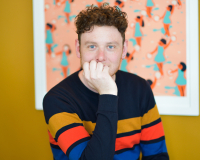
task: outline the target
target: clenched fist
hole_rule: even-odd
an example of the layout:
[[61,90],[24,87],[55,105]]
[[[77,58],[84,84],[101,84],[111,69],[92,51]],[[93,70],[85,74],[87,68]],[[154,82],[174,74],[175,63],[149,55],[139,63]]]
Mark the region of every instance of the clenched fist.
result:
[[83,65],[83,70],[84,76],[89,86],[97,91],[100,95],[103,94],[110,94],[117,95],[118,90],[115,82],[111,76],[110,77],[109,71],[109,67],[104,65],[100,62],[95,62],[97,61],[93,60],[89,63],[90,62],[85,62]]

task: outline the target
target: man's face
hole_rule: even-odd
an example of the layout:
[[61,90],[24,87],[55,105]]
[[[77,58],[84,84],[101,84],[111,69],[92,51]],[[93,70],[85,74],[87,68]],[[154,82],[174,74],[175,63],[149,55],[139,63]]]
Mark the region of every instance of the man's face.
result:
[[127,52],[127,46],[128,42],[126,39],[123,45],[123,40],[121,35],[117,28],[113,26],[94,26],[91,31],[81,34],[81,43],[80,45],[77,39],[76,42],[76,52],[78,57],[81,58],[81,66],[83,67],[84,62],[89,62],[93,60],[97,62],[101,62],[109,67],[109,74],[112,76],[118,71],[120,63],[122,58],[125,58],[125,56]]

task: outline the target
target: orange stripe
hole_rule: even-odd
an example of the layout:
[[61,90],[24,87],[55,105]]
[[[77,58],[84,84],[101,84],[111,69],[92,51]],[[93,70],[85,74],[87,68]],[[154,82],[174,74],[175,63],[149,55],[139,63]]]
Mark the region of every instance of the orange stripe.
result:
[[141,140],[146,141],[157,139],[163,136],[164,136],[164,131],[163,129],[162,122],[161,122],[157,124],[148,128],[143,129],[141,132],[142,136],[141,134]]
[[116,138],[115,148],[115,152],[116,151],[127,148],[132,148],[135,144],[139,144],[140,143],[140,139],[141,133],[139,133],[129,136],[118,138]]
[[48,130],[49,140],[49,142],[54,145],[58,145],[54,138],[52,136]]
[[74,143],[81,139],[86,138],[84,137],[89,137],[89,134],[88,133],[83,126],[79,126],[72,128],[62,133],[58,138],[58,143],[63,152],[66,153],[67,149]]
[[63,112],[55,114],[49,119],[48,129],[53,137],[55,138],[55,136],[58,130],[59,130],[64,127],[74,123],[82,123],[81,119],[79,117],[76,113],[72,113]]

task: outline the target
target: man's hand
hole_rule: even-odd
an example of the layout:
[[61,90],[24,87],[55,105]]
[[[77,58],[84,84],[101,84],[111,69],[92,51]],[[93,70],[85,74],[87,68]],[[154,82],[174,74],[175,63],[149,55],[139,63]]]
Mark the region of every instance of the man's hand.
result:
[[89,63],[90,62],[85,62],[83,66],[84,76],[86,80],[87,81],[89,86],[96,90],[100,95],[103,94],[110,94],[117,95],[117,92],[118,90],[115,82],[109,74],[109,67],[107,66],[105,66],[100,62],[97,63],[95,60],[93,60]]

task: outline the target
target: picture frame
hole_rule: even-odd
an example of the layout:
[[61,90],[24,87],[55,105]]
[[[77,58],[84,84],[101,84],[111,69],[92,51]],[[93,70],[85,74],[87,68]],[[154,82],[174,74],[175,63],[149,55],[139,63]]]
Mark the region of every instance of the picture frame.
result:
[[[171,115],[194,116],[199,116],[199,47],[198,49],[199,44],[199,40],[198,9],[198,0],[186,0],[186,41],[187,73],[186,78],[187,76],[187,87],[186,85],[187,92],[187,96],[183,97],[161,96],[155,96],[155,98],[158,108],[160,115]],[[34,49],[34,57],[35,91],[35,108],[38,110],[42,110],[42,104],[43,98],[47,91],[46,82],[46,70],[45,47],[45,25],[44,20],[45,22],[44,7],[44,0],[33,0],[33,15]]]

